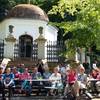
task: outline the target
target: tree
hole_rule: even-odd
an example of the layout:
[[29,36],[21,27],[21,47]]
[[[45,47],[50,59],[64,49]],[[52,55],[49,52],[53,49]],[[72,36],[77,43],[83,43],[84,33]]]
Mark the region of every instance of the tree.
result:
[[9,10],[16,4],[14,0],[0,0],[0,21],[4,19],[6,16],[8,12],[8,10]]
[[[1,20],[4,19],[10,9],[16,5],[21,4],[30,4],[28,3],[36,5],[43,9],[46,13],[51,9],[53,5],[58,4],[56,3],[60,0],[0,0],[0,18]],[[49,16],[50,20],[54,21],[53,20],[53,19],[56,20],[55,16],[51,15]],[[61,17],[60,16],[60,18],[61,18]],[[59,20],[59,19],[58,18],[58,20]]]
[[[57,16],[57,14],[60,14],[61,16],[64,20],[63,22],[57,23],[52,23],[64,29],[64,33],[63,36],[67,36],[65,35],[70,32],[72,34],[72,38],[68,40],[67,41],[68,46],[69,50],[73,52],[73,49],[74,51],[76,47],[87,47],[85,48],[92,47],[90,46],[94,44],[96,45],[98,49],[100,49],[98,44],[100,43],[100,38],[99,40],[100,36],[100,0],[59,0],[58,4],[54,6],[53,7],[49,12],[50,16],[52,14]],[[76,19],[72,21],[65,20],[67,15],[70,15],[74,17]]]

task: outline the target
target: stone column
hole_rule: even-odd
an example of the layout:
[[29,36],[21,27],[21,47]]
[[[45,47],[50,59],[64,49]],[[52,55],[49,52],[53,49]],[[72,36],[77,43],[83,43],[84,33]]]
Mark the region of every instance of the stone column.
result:
[[16,41],[16,39],[12,36],[14,35],[10,34],[6,37],[8,38],[5,38],[5,42],[4,51],[4,57],[13,59],[14,57],[14,45]]
[[46,49],[45,44],[46,40],[41,33],[39,36],[35,41],[37,42],[38,46],[38,59],[45,59],[46,57]]

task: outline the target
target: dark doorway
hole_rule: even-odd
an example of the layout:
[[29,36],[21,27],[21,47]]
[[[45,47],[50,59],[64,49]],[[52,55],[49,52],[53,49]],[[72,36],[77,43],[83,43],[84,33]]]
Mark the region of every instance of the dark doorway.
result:
[[28,58],[32,57],[32,50],[33,38],[29,35],[23,35],[19,37],[19,46],[20,50],[19,48],[20,52],[20,57],[25,57],[23,58],[28,57]]

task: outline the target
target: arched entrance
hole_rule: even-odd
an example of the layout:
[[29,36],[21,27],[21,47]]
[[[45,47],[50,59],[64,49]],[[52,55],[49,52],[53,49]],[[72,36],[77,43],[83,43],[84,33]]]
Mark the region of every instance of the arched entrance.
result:
[[33,38],[29,35],[21,35],[19,38],[19,51],[20,57],[24,58],[28,58],[32,57],[32,52]]

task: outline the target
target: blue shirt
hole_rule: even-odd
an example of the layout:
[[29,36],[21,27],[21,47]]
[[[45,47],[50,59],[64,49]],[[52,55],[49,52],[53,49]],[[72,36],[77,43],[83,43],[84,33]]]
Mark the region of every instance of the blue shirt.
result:
[[42,76],[40,72],[35,72],[37,73],[32,73],[32,79],[37,79],[42,78]]
[[3,75],[3,79],[8,85],[10,81],[13,80],[13,84],[14,82],[14,74],[13,73],[7,74],[6,73]]
[[49,79],[49,78],[51,75],[51,73],[49,72],[44,72],[43,75],[44,80],[45,79]]

